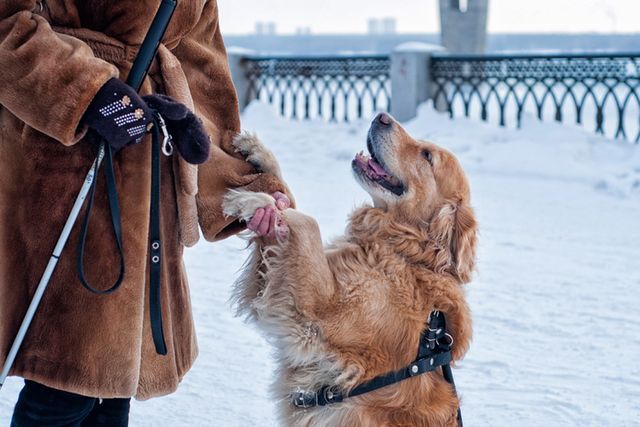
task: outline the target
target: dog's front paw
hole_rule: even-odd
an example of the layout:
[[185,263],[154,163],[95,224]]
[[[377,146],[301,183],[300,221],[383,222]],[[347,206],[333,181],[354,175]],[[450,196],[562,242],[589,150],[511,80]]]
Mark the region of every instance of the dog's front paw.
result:
[[282,180],[280,168],[278,163],[273,153],[263,145],[256,135],[247,132],[243,132],[236,137],[232,143],[237,152],[241,153],[246,159],[250,163],[260,172],[270,173]]
[[276,208],[275,199],[270,195],[265,193],[253,192],[238,190],[229,190],[223,198],[222,208],[224,215],[230,217],[236,217],[248,222],[253,216],[257,209],[269,206]]

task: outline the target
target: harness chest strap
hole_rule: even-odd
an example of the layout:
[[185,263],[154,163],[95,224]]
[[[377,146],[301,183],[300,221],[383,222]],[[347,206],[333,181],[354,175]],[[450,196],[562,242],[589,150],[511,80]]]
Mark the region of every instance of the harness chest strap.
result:
[[[435,371],[438,367],[442,367],[444,379],[451,384],[455,393],[455,386],[449,364],[452,360],[451,355],[451,347],[454,339],[446,331],[445,315],[437,310],[430,314],[428,326],[421,335],[417,357],[411,364],[399,370],[375,377],[371,380],[356,387],[346,394],[335,389],[335,386],[325,386],[316,392],[298,391],[293,394],[292,403],[299,408],[307,408],[332,404],[341,402],[346,398],[358,396],[402,381],[425,373]],[[458,425],[462,426],[461,412],[458,408]],[[447,342],[442,342],[445,338]]]
[[351,390],[348,394],[343,394],[335,390],[334,386],[325,386],[317,392],[299,392],[294,395],[293,404],[300,408],[305,408],[317,406],[324,406],[335,403],[340,403],[346,398],[358,396],[402,381],[425,373],[434,371],[439,367],[447,364],[451,362],[451,356],[450,352],[445,352],[429,358],[416,360],[410,365],[397,371],[376,377],[370,381],[360,385]]

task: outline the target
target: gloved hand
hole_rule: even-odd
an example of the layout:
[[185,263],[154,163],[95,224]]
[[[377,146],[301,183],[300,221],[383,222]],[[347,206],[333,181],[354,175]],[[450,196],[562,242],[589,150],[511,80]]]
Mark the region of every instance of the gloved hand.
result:
[[149,107],[159,112],[164,119],[168,130],[172,137],[172,141],[180,154],[186,161],[192,164],[199,164],[204,162],[208,159],[210,147],[210,141],[209,137],[205,131],[201,120],[183,104],[177,102],[168,96],[159,94],[154,94],[141,97]]
[[153,109],[161,114],[172,137],[172,142],[186,161],[193,164],[200,164],[207,160],[209,153],[210,141],[199,118],[184,105],[165,95],[154,94],[141,97],[130,87],[120,80],[113,77],[98,91],[83,117],[83,122],[98,133],[116,152],[128,145],[140,142],[145,133],[153,127]]
[[88,107],[81,121],[99,134],[112,148],[116,152],[126,146],[140,141],[146,132],[151,129],[153,117],[151,110],[139,95],[130,87],[122,81],[116,78],[112,78],[100,89]]

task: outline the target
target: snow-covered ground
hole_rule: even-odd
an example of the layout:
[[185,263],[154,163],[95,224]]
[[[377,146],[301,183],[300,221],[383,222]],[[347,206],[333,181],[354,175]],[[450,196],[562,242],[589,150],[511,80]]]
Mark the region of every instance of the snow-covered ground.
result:
[[[577,128],[528,120],[521,131],[497,128],[491,125],[460,119],[452,121],[424,106],[418,118],[405,126],[415,137],[428,139],[452,150],[459,157],[471,180],[473,201],[481,227],[478,274],[467,290],[474,317],[475,338],[470,351],[454,373],[463,401],[462,413],[466,426],[640,426],[640,200],[640,146],[607,140]],[[203,243],[186,252],[200,346],[200,358],[177,392],[171,396],[133,404],[131,426],[276,426],[268,389],[273,369],[269,346],[252,328],[233,316],[228,301],[230,287],[246,255],[243,241],[233,238],[215,245]],[[266,105],[253,104],[243,116],[245,128],[256,131],[279,158],[301,210],[317,218],[326,240],[342,232],[348,212],[368,199],[349,174],[352,155],[365,147],[366,122],[349,125],[285,121],[274,115]],[[21,382],[12,378],[0,393],[0,425],[7,425]]]

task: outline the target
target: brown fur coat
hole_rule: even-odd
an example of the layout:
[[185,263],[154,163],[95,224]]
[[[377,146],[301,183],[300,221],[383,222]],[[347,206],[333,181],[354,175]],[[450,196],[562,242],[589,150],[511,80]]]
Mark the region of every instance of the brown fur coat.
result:
[[[114,157],[121,208],[127,274],[123,285],[114,295],[94,296],[80,286],[75,267],[79,223],[74,229],[11,373],[74,393],[104,398],[136,396],[143,399],[172,392],[193,363],[197,353],[187,280],[182,259],[183,248],[197,242],[200,228],[206,240],[218,240],[240,231],[240,223],[224,218],[220,208],[222,195],[229,187],[270,192],[286,190],[275,176],[259,173],[233,150],[230,142],[239,129],[237,102],[219,29],[216,0],[182,0],[179,4],[142,91],[166,93],[194,109],[204,122],[212,142],[210,161],[195,168],[176,158],[163,158],[162,209],[163,250],[162,297],[167,356],[156,355],[151,337],[148,310],[147,258],[150,174],[150,140],[124,150]],[[76,196],[96,152],[83,138],[86,131],[79,122],[86,108],[101,85],[114,76],[124,78],[158,6],[158,0],[44,0],[3,0],[0,4],[0,363],[5,357]],[[118,265],[101,175],[87,242],[86,274],[94,284],[105,287],[115,280]]]

